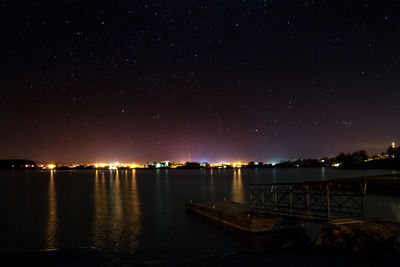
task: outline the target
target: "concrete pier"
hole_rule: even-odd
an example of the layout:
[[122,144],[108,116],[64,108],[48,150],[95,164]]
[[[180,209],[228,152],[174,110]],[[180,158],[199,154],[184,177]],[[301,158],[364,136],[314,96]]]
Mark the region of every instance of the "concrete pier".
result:
[[276,216],[268,214],[253,212],[250,211],[250,206],[245,204],[228,201],[221,201],[217,202],[206,202],[186,203],[186,210],[206,217],[244,231],[254,233],[270,232],[282,230],[295,229],[302,228],[301,222],[297,219]]

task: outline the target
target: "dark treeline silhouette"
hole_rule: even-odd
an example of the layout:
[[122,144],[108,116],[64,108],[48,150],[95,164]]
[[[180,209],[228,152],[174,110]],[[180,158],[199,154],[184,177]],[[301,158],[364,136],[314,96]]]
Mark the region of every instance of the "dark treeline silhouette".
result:
[[363,162],[359,162],[353,163],[345,164],[340,168],[349,169],[400,169],[400,159],[398,158],[386,158],[384,159],[379,159]]
[[246,165],[243,167],[248,168],[270,168],[274,166],[271,164],[269,164],[261,162],[254,162],[252,161],[250,162]]
[[328,167],[333,166],[339,168],[343,168],[348,169],[352,168],[357,169],[400,169],[400,148],[393,145],[388,148],[386,152],[383,152],[379,155],[375,155],[371,157],[363,150],[358,151],[351,153],[341,153],[335,157],[331,158],[326,157],[321,159],[298,159],[291,161],[283,161],[273,166],[280,168],[298,168],[321,167]]
[[366,154],[365,152],[351,157],[349,157],[349,154],[343,156],[342,153],[337,157],[337,161],[341,164],[340,168],[345,168],[368,169],[400,169],[400,148],[393,145],[388,148],[385,153],[384,151],[379,155],[375,155],[370,158]]
[[400,157],[400,147],[398,147],[390,146],[387,150],[386,154],[390,157],[397,159],[399,159]]
[[312,159],[297,159],[293,161],[282,161],[274,166],[274,167],[283,168],[302,168],[319,167],[330,166],[326,160]]
[[[79,166],[76,166],[72,169],[78,170],[92,170],[96,168],[93,166],[81,165],[77,165]],[[57,168],[55,169],[62,170],[71,170],[71,168],[68,166],[57,166]]]
[[335,162],[343,164],[348,164],[362,162],[370,158],[364,150],[361,150],[356,152],[347,154],[343,153],[343,152],[338,155],[335,159]]
[[207,162],[207,166],[202,166],[202,164],[198,162],[187,162],[182,166],[177,167],[177,169],[196,169],[205,168],[209,167],[209,165]]

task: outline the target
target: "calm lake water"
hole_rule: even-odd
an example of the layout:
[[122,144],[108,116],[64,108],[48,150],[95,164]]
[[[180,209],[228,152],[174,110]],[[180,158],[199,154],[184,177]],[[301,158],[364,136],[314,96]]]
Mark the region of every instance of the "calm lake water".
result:
[[[314,169],[249,169],[235,170],[231,169],[209,170],[154,170],[102,171],[30,171],[0,172],[0,249],[2,253],[33,251],[52,248],[69,249],[82,246],[94,246],[114,253],[125,253],[143,260],[154,260],[175,257],[207,255],[235,251],[256,250],[286,242],[285,239],[265,236],[251,236],[185,212],[184,203],[191,200],[221,200],[225,197],[238,202],[246,202],[248,198],[247,184],[255,183],[293,182],[386,174],[399,174],[400,172],[387,170],[335,170],[323,168]],[[400,198],[388,197],[368,196],[365,203],[367,217],[380,217],[400,222]]]

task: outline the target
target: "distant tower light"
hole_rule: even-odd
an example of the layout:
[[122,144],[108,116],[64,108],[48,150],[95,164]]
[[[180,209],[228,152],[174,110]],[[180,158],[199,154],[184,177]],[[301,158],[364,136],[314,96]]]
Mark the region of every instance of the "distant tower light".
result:
[[392,148],[395,148],[396,147],[395,142],[392,142]]

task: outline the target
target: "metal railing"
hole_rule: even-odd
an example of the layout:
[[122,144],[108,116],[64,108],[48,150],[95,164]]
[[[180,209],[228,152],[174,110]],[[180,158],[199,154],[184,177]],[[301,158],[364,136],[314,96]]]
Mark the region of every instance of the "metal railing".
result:
[[366,191],[366,184],[347,184],[327,183],[323,184],[312,183],[308,184],[249,184],[251,211],[271,213],[286,216],[300,217],[305,219],[318,220],[328,220],[344,218],[360,219],[364,217],[364,206],[363,202]]

